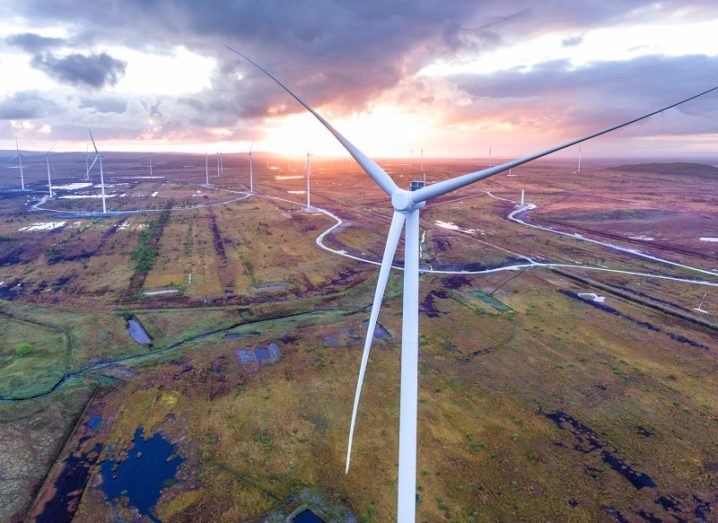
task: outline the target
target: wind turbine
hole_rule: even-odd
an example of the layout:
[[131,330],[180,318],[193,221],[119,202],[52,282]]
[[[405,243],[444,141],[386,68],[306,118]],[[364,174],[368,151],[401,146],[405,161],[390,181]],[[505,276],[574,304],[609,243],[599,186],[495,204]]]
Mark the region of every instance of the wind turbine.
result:
[[306,182],[307,190],[306,188],[307,196],[307,200],[306,209],[307,211],[312,210],[310,196],[310,187],[311,171],[310,154],[307,150],[306,157]]
[[208,153],[205,153],[205,176],[206,180],[205,183],[205,187],[209,187],[210,185],[209,181],[208,168]]
[[46,159],[46,163],[48,183],[48,190],[49,198],[51,199],[54,197],[52,189],[51,174],[51,172],[49,158],[52,148],[52,146],[45,154]]
[[221,160],[220,153],[218,152],[216,153],[217,167],[217,177],[220,177],[220,166]]
[[317,112],[268,71],[246,56],[227,46],[227,48],[249,62],[275,82],[318,120],[342,145],[372,179],[389,197],[394,211],[381,264],[362,356],[349,433],[346,468],[348,473],[357,410],[374,331],[393,260],[403,228],[405,228],[403,308],[402,331],[398,479],[397,522],[410,523],[415,522],[416,498],[417,427],[418,398],[419,258],[419,213],[427,201],[451,192],[473,183],[585,141],[627,126],[716,90],[718,86],[631,120],[534,154],[498,165],[445,180],[410,191],[400,188],[385,171],[350,142]]
[[581,166],[582,154],[581,145],[579,145],[578,148],[578,164],[577,173],[580,173],[581,171]]
[[98,150],[94,138],[90,129],[88,129],[93,146],[96,154],[87,171],[88,177],[91,170],[95,163],[99,161],[100,180],[101,186],[102,208],[102,213],[105,214],[107,213],[106,202],[106,197],[104,180],[103,161],[103,156]]
[[694,307],[693,310],[706,314],[709,314],[709,312],[703,308],[706,301],[707,293],[704,293],[703,297],[702,297],[698,306],[699,307]]
[[86,169],[85,180],[89,180],[89,146],[90,145],[86,144],[86,152],[85,159]]
[[152,157],[152,153],[150,152],[148,153],[149,161],[149,174],[152,178],[153,174]]
[[248,151],[249,159],[249,169],[250,189],[249,193],[254,193],[253,188],[253,141],[250,145],[249,152]]
[[10,162],[15,159],[19,160],[18,161],[18,167],[10,167],[19,169],[20,178],[21,186],[21,190],[25,191],[24,174],[24,169],[23,160],[24,156],[19,150],[19,145],[16,139],[16,154],[7,161]]

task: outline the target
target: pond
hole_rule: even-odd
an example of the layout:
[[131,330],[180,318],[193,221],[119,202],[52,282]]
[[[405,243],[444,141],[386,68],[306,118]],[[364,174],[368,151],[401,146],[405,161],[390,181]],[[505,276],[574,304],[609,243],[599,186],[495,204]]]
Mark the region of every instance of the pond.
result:
[[133,318],[128,320],[127,330],[134,340],[139,344],[151,344],[152,340],[151,339],[139,321]]
[[111,502],[120,498],[126,498],[129,505],[134,506],[141,514],[157,520],[152,511],[159,498],[163,488],[173,485],[176,481],[175,476],[184,459],[176,455],[173,445],[158,433],[148,439],[144,438],[143,430],[140,426],[135,433],[132,447],[128,452],[128,457],[122,461],[105,460],[100,467],[103,479],[102,489]]
[[309,509],[305,509],[294,517],[292,521],[295,523],[324,523],[324,521],[313,512]]

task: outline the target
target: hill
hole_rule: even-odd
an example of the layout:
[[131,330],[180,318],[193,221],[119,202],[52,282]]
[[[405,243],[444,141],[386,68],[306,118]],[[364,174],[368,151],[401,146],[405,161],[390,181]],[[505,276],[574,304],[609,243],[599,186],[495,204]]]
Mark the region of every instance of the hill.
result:
[[628,172],[639,172],[661,174],[674,174],[687,175],[710,176],[718,176],[718,168],[706,164],[686,162],[667,162],[665,163],[643,163],[622,165],[610,168],[613,170]]

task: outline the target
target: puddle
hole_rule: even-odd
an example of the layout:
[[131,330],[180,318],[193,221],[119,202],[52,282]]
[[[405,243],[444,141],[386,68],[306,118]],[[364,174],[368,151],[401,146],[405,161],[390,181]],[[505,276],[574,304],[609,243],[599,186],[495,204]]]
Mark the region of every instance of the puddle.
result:
[[616,455],[616,450],[608,448],[598,439],[594,431],[588,426],[561,410],[557,410],[551,413],[543,414],[561,430],[568,428],[575,438],[574,450],[587,454],[600,450],[603,462],[617,472],[638,490],[645,488],[655,488],[656,484],[649,475],[633,468]]
[[236,352],[240,364],[243,365],[254,363],[261,365],[273,364],[279,361],[281,357],[281,351],[279,347],[276,343],[272,342],[266,346],[254,349],[238,349]]
[[466,228],[462,228],[454,223],[452,222],[448,222],[437,220],[433,223],[439,227],[448,230],[463,232],[468,234],[472,234],[476,233],[476,229]]
[[71,183],[63,185],[53,185],[51,189],[58,190],[68,190],[70,191],[82,189],[93,186],[93,183],[87,182],[77,182],[75,183]]
[[151,339],[139,321],[133,318],[128,320],[127,329],[129,333],[135,341],[139,344],[148,345],[152,343]]
[[179,292],[179,290],[177,289],[166,289],[162,290],[143,291],[143,295],[148,296],[155,296],[162,295],[175,294]]
[[294,517],[292,520],[295,523],[325,523],[324,520],[319,517],[313,512],[309,509],[305,509]]
[[578,294],[579,297],[591,299],[593,302],[600,303],[604,303],[607,297],[598,295],[596,293],[590,292],[583,292]]
[[257,332],[228,332],[230,333],[226,333],[223,337],[225,339],[239,339],[256,335],[260,334]]
[[[388,332],[378,321],[375,326],[374,333],[374,339],[383,340],[391,338],[391,336]],[[363,325],[367,328],[369,324],[369,320],[363,320]]]
[[175,454],[174,446],[158,433],[148,439],[144,439],[143,430],[140,426],[136,431],[133,440],[133,446],[128,452],[128,457],[123,461],[118,462],[106,459],[101,465],[101,473],[103,478],[102,489],[110,501],[114,501],[120,498],[126,498],[129,505],[133,506],[143,515],[147,516],[153,520],[158,521],[151,511],[156,504],[164,487],[174,485],[176,472],[184,460]]
[[53,221],[49,222],[37,222],[27,226],[18,229],[18,231],[23,232],[46,231],[51,231],[60,228],[64,227],[66,223],[65,221]]
[[103,447],[98,443],[88,453],[82,454],[73,453],[65,459],[63,468],[54,485],[54,496],[46,502],[43,508],[43,512],[34,520],[38,522],[57,523],[71,522],[88,481],[90,472],[96,462]]
[[285,285],[280,283],[276,283],[278,284],[271,284],[255,287],[254,288],[255,291],[260,292],[266,292],[281,291],[285,289]]
[[101,426],[102,421],[102,417],[99,415],[91,415],[86,423],[86,426],[92,430],[95,431]]

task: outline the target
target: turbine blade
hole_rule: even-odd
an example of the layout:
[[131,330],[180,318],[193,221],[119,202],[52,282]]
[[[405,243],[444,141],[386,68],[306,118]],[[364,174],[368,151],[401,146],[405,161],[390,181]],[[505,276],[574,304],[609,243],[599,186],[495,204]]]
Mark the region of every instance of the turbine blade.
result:
[[93,135],[92,134],[91,129],[88,128],[88,129],[93,146],[97,154],[99,154],[99,152],[96,146]]
[[403,213],[394,212],[386,243],[376,288],[365,342],[362,357],[355,395],[352,414],[348,441],[345,472],[348,473],[350,462],[354,430],[360,397],[367,364],[373,338],[374,332],[391,268],[406,217]]
[[224,46],[229,50],[235,53],[252,64],[276,83],[314,116],[321,124],[325,126],[359,164],[362,168],[381,188],[387,195],[391,196],[398,187],[388,174],[378,165],[350,142],[310,106],[273,75],[261,66],[243,54],[228,46]]
[[86,171],[86,176],[89,175],[90,172],[97,161],[99,157],[99,154],[95,156],[95,157],[89,166]]
[[633,124],[717,90],[717,86],[677,102],[631,120],[571,141],[538,153],[483,170],[467,174],[426,186],[410,193],[411,200],[415,203],[423,202],[455,190],[477,181],[500,173],[561,150]]

